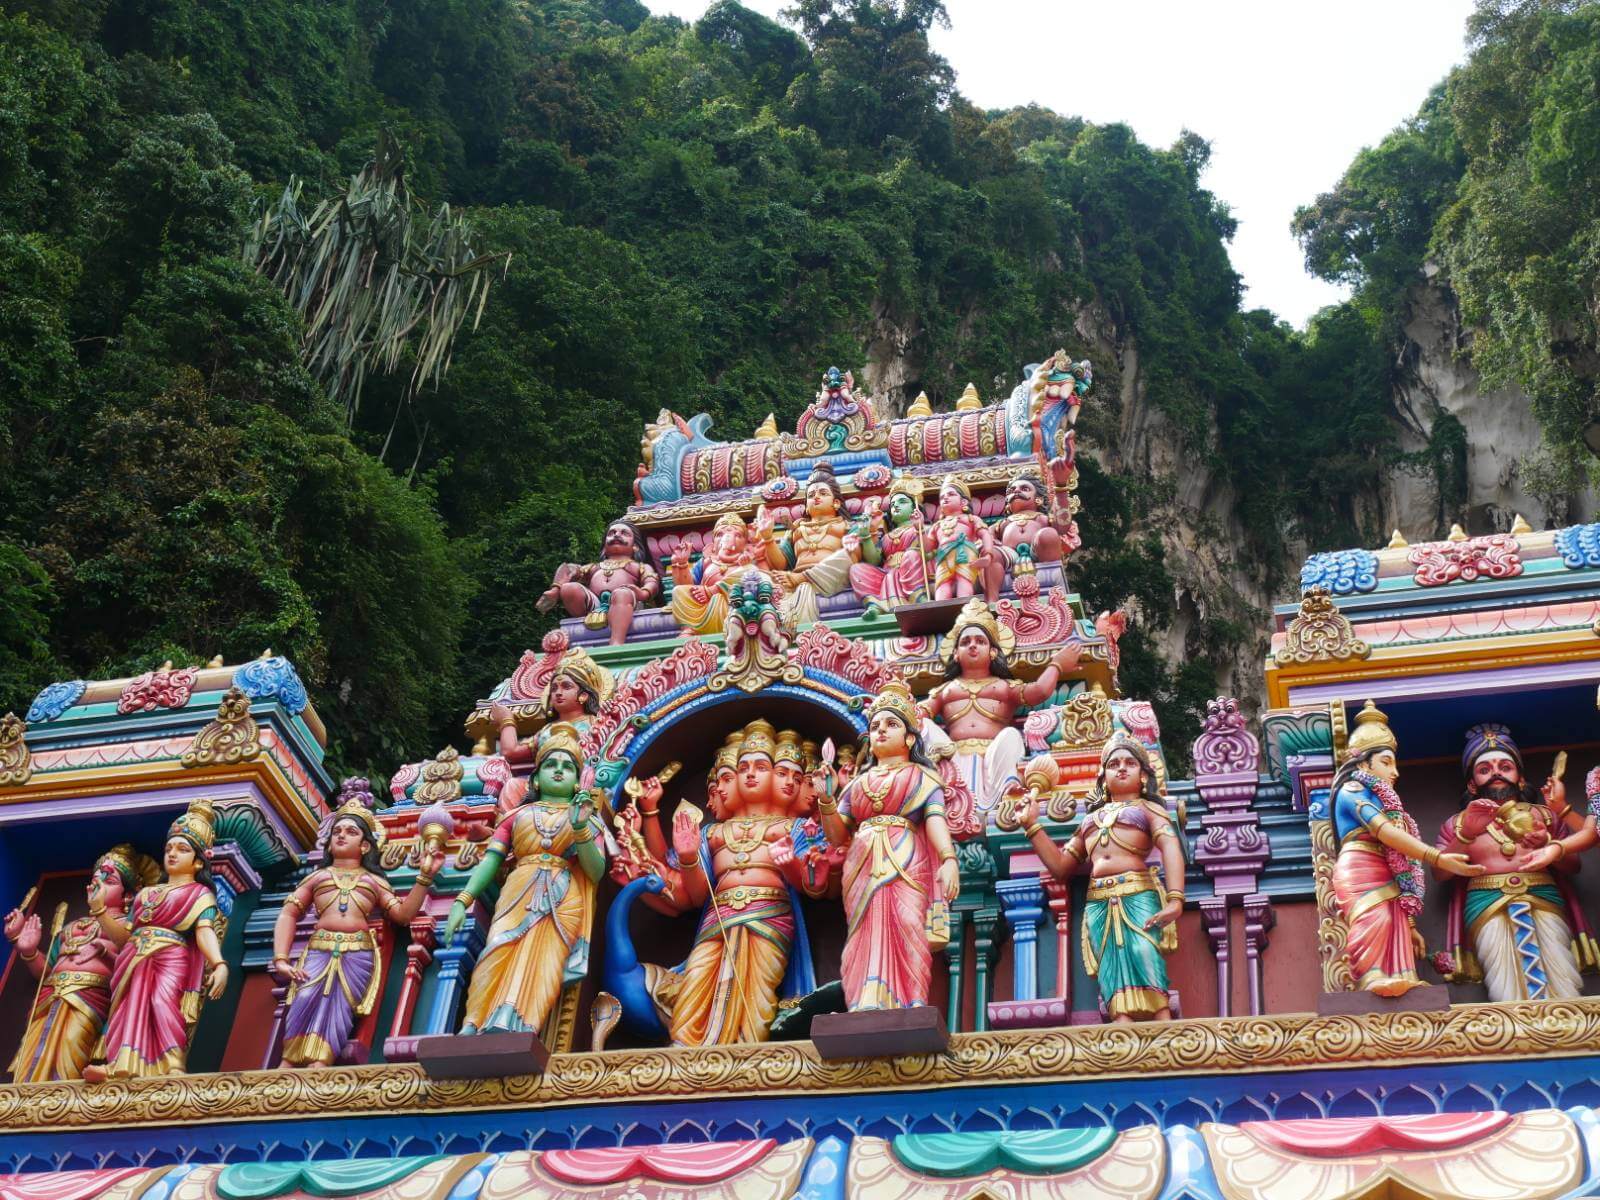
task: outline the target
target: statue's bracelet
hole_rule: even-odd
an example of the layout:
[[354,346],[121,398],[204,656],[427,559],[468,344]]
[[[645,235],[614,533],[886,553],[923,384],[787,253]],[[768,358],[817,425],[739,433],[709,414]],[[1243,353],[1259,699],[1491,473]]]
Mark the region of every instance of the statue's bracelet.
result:
[[1025,836],[1030,839],[1039,834],[1045,832],[1042,825],[1039,821],[1035,821],[1024,829]]
[[1170,903],[1176,901],[1181,904],[1185,899],[1185,893],[1177,890],[1167,890],[1164,894],[1166,902]]

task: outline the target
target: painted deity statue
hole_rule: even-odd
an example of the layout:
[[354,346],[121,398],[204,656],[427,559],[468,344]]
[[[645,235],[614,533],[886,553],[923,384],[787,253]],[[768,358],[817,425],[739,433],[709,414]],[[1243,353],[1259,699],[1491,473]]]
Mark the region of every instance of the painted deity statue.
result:
[[[1593,844],[1592,821],[1569,836],[1558,812],[1565,807],[1565,786],[1553,774],[1540,794],[1526,783],[1520,750],[1506,725],[1480,724],[1468,729],[1462,760],[1465,788],[1463,810],[1445,822],[1436,841],[1437,851],[1456,851],[1484,871],[1452,895],[1450,926],[1458,949],[1457,976],[1471,979],[1481,971],[1491,1001],[1575,998],[1583,992],[1579,962],[1574,950],[1574,923],[1583,917],[1569,904],[1556,873],[1577,870],[1576,853]],[[1448,873],[1435,867],[1436,879],[1448,879]]]
[[[1038,823],[1038,801],[1031,792],[1018,802],[1017,817],[1048,872],[1063,881],[1085,860],[1091,865],[1080,940],[1085,971],[1096,980],[1105,1012],[1114,1023],[1171,1019],[1168,974],[1164,956],[1177,949],[1176,923],[1183,913],[1185,864],[1181,837],[1160,795],[1155,769],[1143,744],[1121,733],[1105,744],[1087,816],[1072,837],[1059,848]],[[1160,873],[1147,864],[1153,849],[1161,857]]]
[[673,618],[684,631],[701,635],[722,633],[729,606],[728,589],[738,576],[754,559],[745,522],[737,514],[727,513],[718,519],[699,562],[690,564],[688,544],[679,543],[670,564],[674,586],[669,606]]
[[846,1004],[850,1011],[918,1007],[929,1003],[933,933],[929,920],[931,903],[951,903],[959,895],[960,879],[954,846],[945,819],[942,780],[922,749],[916,703],[903,681],[893,680],[882,689],[868,709],[868,750],[850,782],[838,790],[838,775],[831,766],[823,766],[824,794],[818,802],[824,832],[831,844],[848,847],[843,869],[843,894],[848,929],[841,971]]
[[1075,641],[1061,648],[1036,681],[1026,684],[1013,677],[1007,660],[1014,647],[1014,632],[1000,624],[983,600],[974,598],[962,609],[951,632],[943,640],[940,653],[946,664],[945,678],[920,705],[925,718],[923,734],[934,756],[949,748],[979,812],[986,820],[1006,794],[1021,787],[1016,770],[1025,752],[1023,738],[1014,721],[1022,706],[1039,704],[1053,693],[1064,674],[1076,668],[1082,649]]
[[89,889],[90,914],[98,920],[102,932],[120,948],[111,981],[110,1008],[97,1056],[105,1063],[85,1069],[85,1080],[178,1074],[185,1071],[191,1036],[205,998],[220,999],[230,976],[222,957],[219,931],[220,911],[204,860],[214,841],[214,810],[209,800],[197,800],[171,825],[163,856],[164,882],[137,891],[125,917],[112,909],[105,882],[97,877]]
[[940,487],[936,517],[928,531],[933,569],[933,596],[939,600],[972,596],[982,586],[991,605],[998,597],[999,575],[990,569],[998,560],[991,532],[983,520],[971,511],[971,490],[955,475],[947,475]]
[[754,532],[766,561],[785,593],[779,610],[790,629],[815,622],[819,618],[818,598],[842,593],[848,586],[852,556],[844,541],[850,533],[850,522],[842,510],[842,499],[837,481],[827,462],[820,462],[810,471],[805,490],[805,516],[780,538],[773,519],[764,506],[757,514]]
[[[17,1053],[10,1066],[15,1083],[81,1079],[101,1036],[110,1004],[110,982],[119,949],[93,916],[75,919],[59,930],[44,949],[40,919],[19,909],[9,913],[4,922],[5,937],[16,945],[19,957],[39,985]],[[131,896],[160,877],[157,865],[125,843],[112,848],[96,860],[91,878],[106,912],[122,919]]]
[[795,854],[805,780],[805,754],[800,736],[759,719],[747,725],[718,752],[707,786],[713,822],[703,828],[700,812],[683,803],[673,816],[669,851],[657,818],[662,792],[659,780],[646,780],[639,800],[646,841],[669,888],[662,897],[668,910],[701,912],[695,943],[686,961],[674,970],[646,964],[646,986],[674,1045],[702,1045],[765,1041],[781,997],[805,994],[815,986],[798,892],[820,897],[826,889],[831,860],[816,847],[812,853]]
[[1424,883],[1421,863],[1454,876],[1474,877],[1484,874],[1485,868],[1458,851],[1442,851],[1419,840],[1414,819],[1407,813],[1393,785],[1398,781],[1397,743],[1384,715],[1369,699],[1356,719],[1343,762],[1330,785],[1332,818],[1339,849],[1332,876],[1332,891],[1347,927],[1346,957],[1359,988],[1383,996],[1397,996],[1423,984],[1416,971],[1416,957],[1425,947],[1413,921],[1421,910]]
[[606,867],[600,822],[588,793],[579,793],[578,776],[582,755],[577,730],[557,724],[536,748],[535,788],[527,802],[505,817],[493,834],[484,857],[453,904],[445,925],[444,940],[448,946],[464,922],[469,905],[491,887],[507,857],[514,863],[500,890],[486,944],[471,975],[462,1033],[525,1032],[547,1034],[562,991],[587,975],[597,884]]
[[559,602],[570,617],[583,617],[592,628],[608,627],[612,645],[626,641],[635,609],[659,594],[660,580],[649,560],[643,537],[630,522],[619,520],[609,525],[603,542],[601,562],[588,564],[565,563],[557,569],[553,584],[540,598],[536,606],[542,612],[548,612]]
[[1076,526],[1069,515],[1057,514],[1053,517],[1041,508],[1046,502],[1045,485],[1033,475],[1016,475],[1007,485],[1005,496],[1005,513],[991,530],[1000,543],[999,557],[1005,565],[1015,566],[1019,546],[1027,545],[1034,562],[1058,562],[1079,543]]
[[[330,817],[319,850],[328,865],[313,871],[286,900],[273,929],[273,973],[289,984],[283,1028],[282,1064],[297,1068],[331,1066],[347,1042],[358,1018],[371,1012],[381,993],[381,973],[377,945],[368,923],[376,912],[403,927],[420,912],[446,855],[440,847],[423,858],[414,886],[403,899],[392,890],[378,856],[386,834],[370,808],[355,794]],[[289,958],[299,916],[310,909],[316,925],[298,961]],[[346,781],[345,793],[362,792],[366,780]]]
[[932,577],[928,558],[927,533],[921,510],[922,480],[903,476],[892,483],[887,495],[887,515],[876,503],[870,508],[868,538],[858,541],[862,561],[851,565],[849,575],[852,589],[865,601],[868,615],[930,599]]
[[[614,677],[582,648],[570,648],[562,656],[544,690],[543,706],[549,720],[532,739],[522,740],[517,734],[514,714],[507,705],[498,702],[490,706],[490,718],[498,728],[498,752],[514,767],[532,763],[538,747],[559,727],[574,730],[580,739],[587,734],[594,717],[614,688]],[[520,797],[513,794],[509,802],[520,803]]]

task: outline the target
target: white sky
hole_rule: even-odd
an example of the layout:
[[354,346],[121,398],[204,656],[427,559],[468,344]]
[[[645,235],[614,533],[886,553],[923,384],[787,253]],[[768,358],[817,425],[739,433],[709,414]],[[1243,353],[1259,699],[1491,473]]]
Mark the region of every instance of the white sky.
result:
[[[1126,122],[1149,144],[1168,147],[1185,127],[1212,141],[1213,155],[1204,183],[1230,207],[1240,223],[1230,253],[1248,288],[1246,307],[1266,307],[1300,327],[1320,306],[1340,300],[1345,291],[1310,277],[1288,225],[1295,209],[1334,185],[1353,156],[1415,112],[1432,85],[1465,57],[1463,30],[1472,0],[1036,0],[946,0],[953,28],[933,31],[934,47],[956,68],[958,89],[979,107],[1002,108],[1032,102],[1098,123]],[[645,0],[650,9],[693,21],[706,9],[708,0]],[[790,0],[741,0],[748,7],[774,17]]]

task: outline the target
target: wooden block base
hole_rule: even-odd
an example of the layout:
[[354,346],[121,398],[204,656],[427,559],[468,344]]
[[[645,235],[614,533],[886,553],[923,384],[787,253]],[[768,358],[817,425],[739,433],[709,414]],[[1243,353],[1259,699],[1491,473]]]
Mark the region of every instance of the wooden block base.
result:
[[1448,1010],[1450,1006],[1449,988],[1424,983],[1399,996],[1387,997],[1364,991],[1324,993],[1319,997],[1317,1011],[1319,1015],[1352,1015],[1380,1012],[1427,1012]]
[[416,1044],[416,1059],[431,1078],[487,1078],[544,1073],[550,1054],[536,1033],[497,1032],[471,1035],[439,1035],[422,1038]]
[[829,1061],[940,1053],[948,1048],[949,1036],[941,1010],[931,1006],[818,1014],[811,1022],[811,1039],[821,1058]]
[[962,608],[970,601],[972,597],[963,597],[943,600],[934,600],[895,607],[892,612],[903,636],[942,635],[950,631]]

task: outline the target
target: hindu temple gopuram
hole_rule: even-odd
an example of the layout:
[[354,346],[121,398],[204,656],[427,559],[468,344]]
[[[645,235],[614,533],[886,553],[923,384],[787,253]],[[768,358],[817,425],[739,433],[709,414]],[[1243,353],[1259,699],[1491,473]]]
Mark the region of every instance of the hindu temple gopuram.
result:
[[374,779],[330,777],[316,703],[286,658],[169,664],[133,679],[57,681],[0,727],[0,1150],[3,1200],[510,1200],[513,1196],[787,1200],[1549,1198],[1600,1194],[1600,855],[1600,525],[1504,532],[1313,555],[1274,619],[1261,712],[1219,695],[1192,746],[1165,744],[1152,704],[1119,684],[1120,612],[1088,612],[1071,585],[1080,521],[1073,425],[1093,394],[1091,365],[1059,352],[1026,369],[1010,395],[885,418],[845,371],[828,369],[794,429],[721,442],[707,417],[664,412],[645,429],[633,498],[586,562],[565,564],[529,606],[530,646],[489,696],[463,698],[464,736]]

